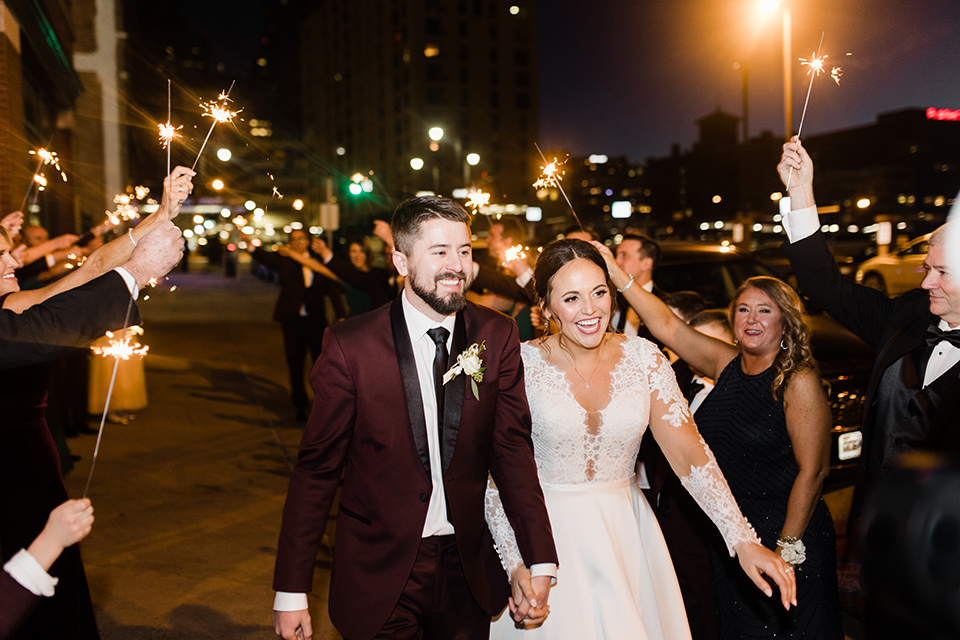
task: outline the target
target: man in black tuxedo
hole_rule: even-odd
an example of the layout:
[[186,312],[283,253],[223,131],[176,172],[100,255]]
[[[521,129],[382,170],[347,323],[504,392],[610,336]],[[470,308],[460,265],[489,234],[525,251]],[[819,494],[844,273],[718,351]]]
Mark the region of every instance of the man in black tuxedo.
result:
[[863,446],[850,520],[853,525],[861,514],[866,496],[903,453],[924,449],[954,458],[960,453],[960,278],[947,267],[948,252],[945,246],[945,226],[935,231],[929,240],[929,252],[924,264],[926,275],[919,287],[891,300],[878,291],[857,284],[842,277],[821,230],[812,188],[813,162],[796,137],[786,144],[778,170],[784,182],[789,182],[790,209],[783,222],[789,239],[783,246],[805,294],[877,351],[868,386],[862,426]]
[[[328,324],[326,302],[328,297],[331,301],[337,318],[345,318],[347,314],[337,284],[291,258],[257,247],[252,254],[252,259],[278,274],[281,290],[274,310],[273,319],[281,324],[291,391],[291,400],[296,412],[297,420],[305,421],[309,412],[309,406],[305,384],[304,366],[308,348],[314,363],[319,358],[322,348],[322,336]],[[310,238],[304,229],[293,229],[289,236],[289,247],[291,251],[306,254],[310,246]]]

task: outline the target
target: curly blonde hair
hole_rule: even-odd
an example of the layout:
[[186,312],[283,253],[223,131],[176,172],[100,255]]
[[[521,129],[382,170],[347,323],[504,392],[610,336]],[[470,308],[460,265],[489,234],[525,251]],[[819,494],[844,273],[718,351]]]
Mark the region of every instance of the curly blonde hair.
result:
[[736,292],[727,310],[728,321],[733,327],[737,307],[741,296],[748,289],[756,289],[767,295],[774,303],[781,313],[782,336],[781,349],[774,362],[776,374],[772,383],[772,393],[775,400],[780,400],[782,391],[794,373],[806,367],[819,374],[818,365],[813,357],[809,342],[809,329],[799,295],[787,284],[776,278],[764,276],[756,276],[746,280]]

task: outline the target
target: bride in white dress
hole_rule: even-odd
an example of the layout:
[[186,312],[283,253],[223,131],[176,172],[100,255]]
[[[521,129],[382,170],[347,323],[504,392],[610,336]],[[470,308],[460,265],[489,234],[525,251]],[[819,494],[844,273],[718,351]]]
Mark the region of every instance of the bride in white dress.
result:
[[[670,640],[690,638],[677,578],[655,516],[639,490],[633,476],[640,441],[648,425],[682,482],[720,530],[731,554],[736,553],[744,570],[769,597],[774,592],[761,573],[777,582],[785,609],[795,603],[795,581],[788,564],[762,546],[736,504],[710,450],[701,439],[666,358],[650,341],[606,333],[615,294],[602,257],[593,246],[580,240],[560,240],[546,246],[536,265],[535,282],[544,315],[559,326],[560,332],[522,345],[526,390],[533,421],[532,434],[536,461],[560,561],[556,585],[549,593],[549,619],[541,625],[518,626],[506,611],[491,625],[491,638]],[[487,520],[508,576],[525,569],[495,487],[489,486],[486,498]],[[545,615],[545,596],[539,596],[540,616]]]

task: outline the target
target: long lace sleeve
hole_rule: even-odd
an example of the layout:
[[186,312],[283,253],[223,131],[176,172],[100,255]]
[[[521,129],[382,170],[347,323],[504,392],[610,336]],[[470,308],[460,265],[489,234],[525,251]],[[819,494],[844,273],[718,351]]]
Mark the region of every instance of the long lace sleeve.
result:
[[492,478],[489,477],[484,499],[485,508],[484,512],[485,520],[494,540],[496,549],[509,581],[515,570],[524,564],[513,530],[504,511],[499,492]]
[[650,424],[656,439],[682,484],[720,531],[731,557],[735,555],[734,549],[740,542],[760,542],[753,528],[743,515],[709,447],[700,436],[686,402],[677,385],[672,369],[663,354],[653,347],[648,368],[650,392]]

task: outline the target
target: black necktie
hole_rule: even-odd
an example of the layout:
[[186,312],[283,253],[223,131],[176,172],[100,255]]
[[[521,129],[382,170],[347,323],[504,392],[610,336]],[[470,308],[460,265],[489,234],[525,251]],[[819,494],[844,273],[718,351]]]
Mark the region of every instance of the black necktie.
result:
[[960,349],[960,329],[956,329],[947,331],[941,331],[937,326],[928,326],[925,338],[928,348],[932,350],[940,341],[946,341]]
[[444,401],[443,382],[443,377],[446,372],[448,359],[447,340],[450,334],[446,328],[442,327],[436,327],[426,332],[436,345],[436,349],[433,366],[434,370],[434,377],[437,407],[437,416],[439,440],[442,451],[443,437]]

